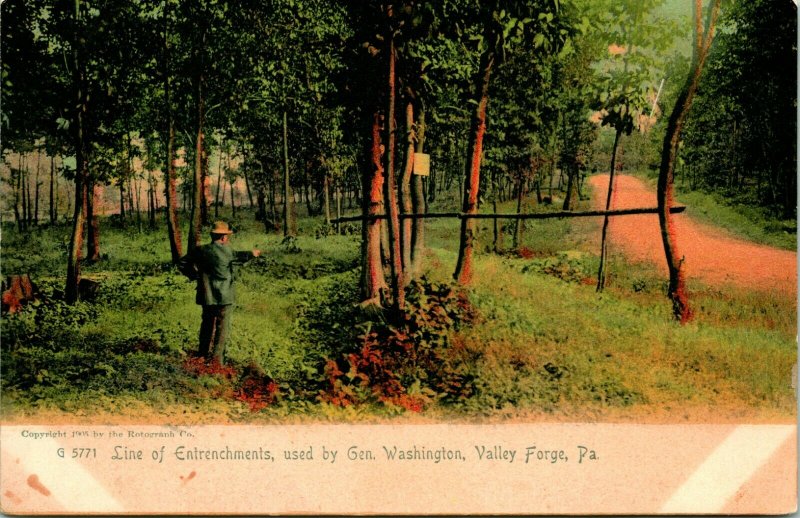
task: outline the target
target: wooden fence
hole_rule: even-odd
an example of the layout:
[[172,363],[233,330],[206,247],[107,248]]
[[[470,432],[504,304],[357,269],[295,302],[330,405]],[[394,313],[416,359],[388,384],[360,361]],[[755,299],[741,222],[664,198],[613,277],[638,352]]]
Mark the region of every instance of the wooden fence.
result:
[[[474,219],[542,219],[579,217],[616,216],[651,214],[658,214],[659,208],[638,208],[607,210],[579,211],[560,211],[554,212],[518,214],[514,213],[476,214],[470,214],[458,212],[438,213],[399,214],[399,219],[422,219],[445,218]],[[332,224],[336,224],[354,221],[368,221],[387,218],[385,214],[379,215],[363,215],[342,217],[330,220]],[[670,208],[670,213],[680,213],[685,211],[686,206],[674,206]]]

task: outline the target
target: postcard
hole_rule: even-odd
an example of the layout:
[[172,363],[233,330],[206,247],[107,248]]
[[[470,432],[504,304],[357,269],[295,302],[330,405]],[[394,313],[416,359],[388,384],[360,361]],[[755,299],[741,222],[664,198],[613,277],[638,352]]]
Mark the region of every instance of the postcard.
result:
[[20,0],[0,5],[2,28],[2,327],[0,331],[0,509],[10,515],[407,515],[786,514],[797,510],[797,332],[796,5],[791,2],[649,1],[392,2],[96,0]]

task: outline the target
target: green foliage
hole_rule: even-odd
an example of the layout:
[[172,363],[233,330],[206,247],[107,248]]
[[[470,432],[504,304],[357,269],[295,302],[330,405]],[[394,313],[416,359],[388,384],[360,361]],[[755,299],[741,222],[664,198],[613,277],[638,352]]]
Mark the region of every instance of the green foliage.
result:
[[777,217],[788,220],[796,217],[796,117],[786,116],[796,110],[797,25],[797,6],[790,2],[773,3],[760,0],[736,3],[724,11],[695,102],[687,119],[680,172],[689,182],[692,188],[715,192],[740,204],[767,208]]
[[455,334],[462,328],[475,322],[477,315],[464,293],[458,292],[451,286],[432,283],[424,279],[413,281],[407,290],[407,308],[399,315],[378,315],[377,319],[366,312],[356,322],[357,337],[350,336],[349,344],[340,354],[327,360],[324,370],[326,383],[320,394],[320,400],[343,406],[369,402],[376,402],[403,407],[408,410],[420,411],[432,401],[457,401],[469,398],[473,391],[474,375],[471,366],[480,354],[463,348]]
[[[336,420],[388,416],[407,411],[423,411],[435,416],[516,415],[527,412],[590,412],[619,408],[641,409],[721,402],[780,409],[788,407],[792,392],[780,382],[795,360],[794,337],[796,329],[794,303],[773,295],[694,288],[698,322],[683,329],[670,324],[662,303],[664,279],[645,266],[628,265],[612,254],[609,286],[601,298],[583,280],[596,272],[596,250],[587,237],[597,230],[589,220],[530,221],[518,257],[477,253],[478,283],[467,295],[453,290],[448,279],[454,256],[453,222],[435,219],[428,227],[427,278],[408,288],[408,313],[401,318],[358,305],[358,236],[297,237],[298,254],[282,249],[279,235],[263,236],[260,224],[246,219],[233,237],[235,249],[261,248],[265,253],[239,269],[232,338],[228,347],[231,364],[225,372],[208,367],[194,368],[185,358],[194,351],[200,310],[194,303],[193,287],[172,268],[133,252],[158,241],[155,257],[163,256],[167,245],[160,236],[103,226],[109,258],[94,265],[92,275],[100,283],[96,301],[67,305],[58,300],[60,281],[33,277],[44,297],[18,314],[4,315],[2,363],[3,396],[18,409],[52,405],[72,411],[101,407],[125,413],[124,401],[139,401],[155,408],[168,404],[204,408],[221,404],[233,419],[251,419],[255,412],[277,417],[305,414]],[[344,409],[318,400],[321,390],[325,401],[354,403]],[[29,250],[21,239],[14,251],[22,256]],[[15,230],[8,230],[3,238],[14,239]]]
[[669,48],[676,28],[670,20],[659,17],[656,9],[664,0],[633,0],[612,2],[608,5],[596,4],[589,9],[593,22],[591,36],[604,52],[608,48],[605,58],[598,63],[600,69],[594,89],[592,108],[601,111],[603,124],[612,127],[615,131],[629,135],[640,126],[640,117],[651,115],[659,80],[663,77],[660,55]]
[[774,212],[768,208],[759,207],[757,203],[740,202],[718,193],[711,193],[678,188],[679,199],[690,208],[692,216],[711,224],[717,225],[726,229],[738,236],[760,243],[778,247],[788,250],[797,250],[797,222],[794,218],[788,219],[782,219],[776,218]]
[[162,334],[159,329],[146,336],[131,336],[109,340],[105,335],[81,332],[85,325],[97,316],[97,310],[85,303],[70,305],[55,301],[31,304],[22,312],[7,318],[4,328],[4,339],[8,345],[3,350],[3,386],[5,391],[24,391],[25,397],[35,400],[54,391],[61,391],[65,394],[96,390],[113,394],[128,391],[145,391],[155,388],[170,389],[180,376],[177,369],[175,352],[165,345]]
[[587,260],[587,255],[581,252],[573,251],[559,252],[555,257],[548,257],[532,260],[522,268],[521,273],[534,272],[553,276],[564,281],[584,284],[589,285],[595,282],[593,275],[596,271],[596,262]]

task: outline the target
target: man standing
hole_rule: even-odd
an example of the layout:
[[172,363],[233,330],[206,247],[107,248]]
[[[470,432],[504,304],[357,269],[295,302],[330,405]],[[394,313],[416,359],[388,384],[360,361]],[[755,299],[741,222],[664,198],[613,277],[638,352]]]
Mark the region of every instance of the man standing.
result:
[[[196,303],[202,306],[202,319],[199,337],[199,356],[209,359],[213,358],[221,364],[224,363],[225,346],[230,330],[231,312],[235,297],[234,284],[234,271],[235,255],[229,244],[230,236],[233,232],[225,221],[216,221],[211,231],[211,243],[195,249],[191,257],[184,258],[183,272],[197,279]],[[256,257],[260,255],[260,251],[252,250],[252,256]]]

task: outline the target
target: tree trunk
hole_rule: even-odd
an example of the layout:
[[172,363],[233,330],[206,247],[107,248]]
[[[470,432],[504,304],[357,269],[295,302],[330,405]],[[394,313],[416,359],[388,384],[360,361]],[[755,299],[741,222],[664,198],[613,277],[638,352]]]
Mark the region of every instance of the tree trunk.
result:
[[[499,219],[493,219],[493,253],[501,253],[503,246],[503,233],[502,224]],[[492,175],[493,179],[492,184],[493,191],[492,200],[492,208],[494,213],[498,213],[498,201],[500,198],[500,180],[498,171],[495,169]]]
[[[405,123],[407,144],[404,164],[400,180],[399,198],[400,208],[403,214],[413,214],[413,209],[411,194],[411,179],[413,171],[416,134],[414,128],[414,111],[412,101],[407,101]],[[411,271],[412,267],[412,234],[413,220],[405,217],[401,222],[400,230],[401,242],[401,258],[405,284],[409,283],[412,277]]]
[[[606,273],[605,266],[607,258],[607,233],[610,220],[608,215],[604,215],[601,237],[601,241],[600,262],[598,272],[598,277],[596,289],[597,292],[602,292],[604,288],[606,280]],[[610,210],[612,204],[615,174],[616,170],[616,159],[618,146],[622,132],[619,128],[615,134],[615,139],[612,148],[610,170],[609,183],[605,208],[606,211]]]
[[40,188],[41,185],[39,180],[40,176],[41,154],[41,149],[38,149],[37,152],[36,171],[34,179],[34,198],[33,221],[34,226],[38,226],[39,220],[39,210]]
[[149,226],[151,230],[156,228],[156,221],[157,207],[156,198],[155,194],[157,186],[157,181],[152,171],[148,171],[149,178],[148,181],[149,186],[148,193],[149,215]]
[[428,181],[427,206],[435,202],[436,195],[436,191],[438,175],[435,168],[431,172]]
[[327,226],[331,225],[330,195],[330,179],[329,174],[325,173],[323,181],[324,210],[325,217]]
[[54,157],[50,156],[50,172],[49,195],[49,207],[48,216],[51,224],[54,224],[56,219],[54,209],[55,175],[55,170]]
[[315,215],[311,202],[310,191],[310,182],[308,172],[311,163],[307,163],[304,175],[303,190],[302,195],[305,199],[307,210],[307,214],[310,218]]
[[20,200],[22,185],[21,181],[22,173],[21,154],[18,163],[18,167],[15,175],[13,169],[11,171],[11,176],[14,195],[14,202],[13,207],[15,218],[19,232],[22,233],[24,229],[23,218],[20,212]]
[[100,258],[100,238],[98,217],[95,212],[98,187],[93,180],[87,181],[86,218],[88,224],[87,241],[87,260],[91,262],[97,262]]
[[579,173],[576,166],[570,165],[567,172],[568,177],[564,203],[563,202],[562,210],[568,211],[573,210],[578,200],[578,184],[577,177]]
[[220,151],[218,159],[218,167],[217,182],[215,196],[215,203],[214,214],[215,220],[219,218],[220,195],[221,187],[223,182],[222,175],[222,149],[220,146]]
[[[390,249],[391,247],[389,233],[389,225],[388,218],[381,219],[381,242],[382,264],[389,265],[391,262],[391,253]],[[388,203],[384,195],[384,210],[386,213],[387,203]]]
[[[463,212],[467,214],[477,214],[478,194],[480,182],[480,170],[482,150],[482,143],[486,128],[486,113],[488,102],[488,91],[490,75],[494,61],[494,52],[486,51],[481,54],[480,68],[476,80],[476,93],[478,102],[472,117],[468,153],[468,166],[465,174]],[[459,255],[454,277],[462,285],[470,285],[473,275],[473,252],[478,224],[474,218],[462,218],[461,225]]]
[[[155,186],[153,183],[151,177],[149,184],[147,192],[148,208],[148,226],[150,230],[154,230],[156,227],[156,215],[155,192]],[[149,173],[152,175],[152,172]]]
[[[414,277],[419,275],[422,260],[424,252],[425,234],[425,222],[424,218],[416,218],[413,222],[411,261],[412,265],[410,271],[410,275]],[[423,176],[419,175],[412,175],[411,182],[411,189],[412,211],[417,214],[421,214],[426,212],[426,205],[423,181]],[[417,119],[416,144],[416,153],[423,153],[426,127],[425,120],[425,112],[422,104],[420,102]]]
[[541,205],[543,201],[542,196],[541,190],[542,174],[542,163],[539,159],[539,157],[533,157],[531,160],[531,167],[534,172],[533,182],[536,195],[537,205]]
[[242,175],[245,181],[246,189],[247,197],[248,195],[249,206],[251,209],[254,207],[254,203],[251,189],[248,166],[247,153],[247,147],[245,146],[243,150]]
[[[132,218],[135,213],[136,215],[136,210],[134,200],[134,176],[132,173],[128,180],[128,188],[127,193],[129,213]],[[137,216],[138,219],[138,213]]]
[[[341,198],[342,194],[340,184],[338,180],[336,183],[335,195],[336,197],[336,216],[337,220],[342,217],[341,206]],[[336,229],[338,234],[340,232],[340,225],[337,221]]]
[[206,226],[210,224],[208,203],[210,196],[210,184],[211,180],[208,172],[209,164],[209,159],[205,143],[205,138],[203,138],[203,145],[201,155],[201,163],[202,167],[201,172],[201,183],[202,187],[201,206],[201,218],[202,224]]
[[230,189],[232,218],[236,218],[236,214],[235,191],[235,177],[231,174],[229,183]]
[[[516,251],[521,246],[522,238],[522,234],[524,222],[520,219],[517,219],[515,223],[515,229],[513,243],[513,247]],[[517,191],[517,202],[516,213],[521,215],[522,207],[522,203],[524,195],[524,179],[520,173],[518,180]]]
[[23,158],[20,168],[20,179],[22,204],[22,223],[23,221],[22,229],[27,232],[29,220],[29,198],[28,191],[29,193],[27,166],[26,162]]
[[[27,163],[26,164],[26,176],[27,216],[26,221],[28,229],[33,225],[34,221],[34,209],[33,196],[31,190],[31,172]],[[34,179],[35,182],[35,176]]]
[[[140,234],[142,230],[141,207],[141,179],[136,178],[135,183],[136,187],[135,196],[135,208],[137,225],[137,229]],[[133,188],[133,183],[130,187]]]
[[[54,222],[57,223],[59,218],[60,191],[59,181],[58,166],[54,165],[55,170],[54,175],[54,199],[55,197],[53,213],[54,217]],[[67,195],[67,199],[69,199],[69,195]],[[63,165],[63,159],[62,161],[62,167]]]
[[118,183],[119,191],[119,196],[120,200],[119,203],[119,207],[120,225],[124,227],[125,225],[125,199],[124,182],[124,178],[120,178]]
[[197,117],[196,124],[194,182],[193,180],[191,213],[188,248],[190,252],[200,245],[201,239],[202,215],[202,207],[204,194],[203,175],[203,163],[204,118],[203,75],[201,72],[196,79],[196,103]]
[[283,210],[284,224],[284,238],[296,235],[296,229],[294,219],[294,202],[290,182],[288,148],[288,133],[287,110],[283,110],[283,137],[284,171],[283,188],[284,206]]
[[385,190],[384,197],[387,204],[387,218],[390,243],[390,255],[391,283],[393,298],[393,309],[398,311],[403,309],[405,304],[404,276],[402,264],[400,226],[396,182],[394,171],[394,163],[396,132],[395,115],[396,91],[395,62],[395,48],[393,36],[389,33],[388,56],[389,65],[388,78],[388,114],[385,127],[387,132]]
[[704,29],[702,21],[702,0],[695,0],[694,7],[695,29],[695,42],[691,70],[677,99],[669,119],[662,149],[657,191],[660,227],[669,273],[668,296],[672,302],[674,317],[683,324],[692,319],[693,314],[688,302],[688,296],[685,284],[685,272],[683,268],[683,257],[679,254],[670,209],[674,201],[673,184],[673,177],[682,128],[696,92],[707,55],[713,40],[716,21],[719,11],[720,0],[713,0],[709,5]]
[[[381,290],[386,287],[381,258],[381,231],[382,227],[380,219],[369,219],[362,222],[362,262],[362,298],[378,304],[381,302]],[[383,194],[384,170],[382,163],[380,128],[380,113],[375,111],[372,127],[371,154],[371,168],[370,175],[365,178],[364,187],[365,195],[362,201],[363,205],[363,213],[368,216],[378,216],[384,214],[384,198]]]
[[270,218],[274,225],[277,220],[277,215],[276,197],[277,190],[276,181],[276,177],[275,173],[270,171],[269,192]]
[[[257,206],[256,219],[262,223],[266,223],[267,219],[266,196],[267,196],[266,191],[262,183],[256,186],[256,198]],[[268,228],[265,229],[269,232]]]
[[[175,134],[174,121],[170,113],[168,119],[166,169],[167,172],[165,180],[166,217],[172,262],[177,264],[183,256],[180,224],[178,218],[178,208],[177,189],[176,184],[177,176],[174,164],[174,148]],[[168,106],[168,109],[171,113],[171,108]]]
[[73,60],[73,84],[75,88],[75,118],[73,126],[73,134],[76,160],[75,193],[75,204],[73,218],[73,225],[67,261],[67,275],[64,293],[66,302],[73,303],[77,301],[79,296],[78,286],[80,278],[80,260],[83,236],[84,219],[86,198],[86,181],[88,174],[87,145],[84,124],[88,108],[85,87],[85,72],[81,56],[82,46],[80,35],[81,9],[80,0],[75,0],[74,7]]

